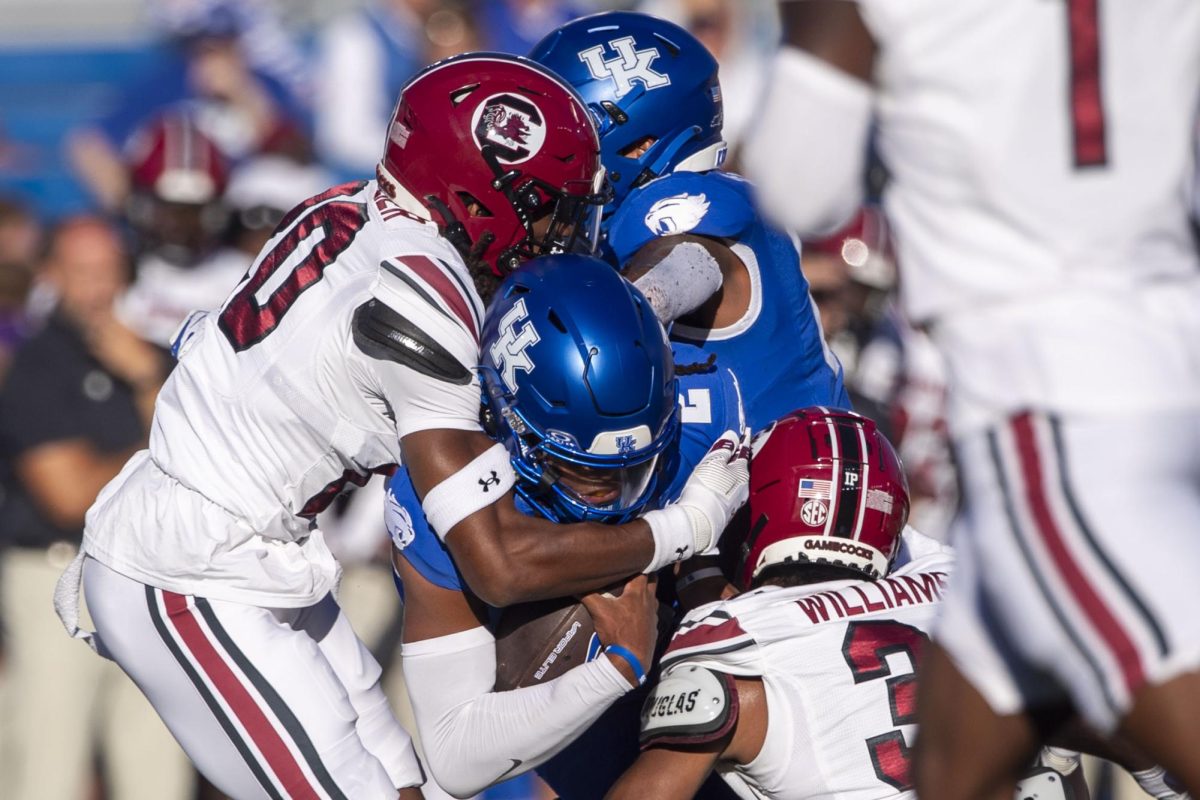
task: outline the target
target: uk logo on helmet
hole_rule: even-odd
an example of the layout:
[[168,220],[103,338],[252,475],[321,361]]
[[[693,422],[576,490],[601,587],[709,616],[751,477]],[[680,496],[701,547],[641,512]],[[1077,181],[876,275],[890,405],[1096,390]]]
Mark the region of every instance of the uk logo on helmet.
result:
[[495,367],[509,391],[516,392],[516,371],[521,370],[528,374],[534,370],[535,366],[527,350],[541,339],[532,322],[528,322],[518,329],[517,324],[528,317],[524,297],[515,303],[501,318],[499,325],[499,335],[490,348],[490,354]]
[[620,455],[628,455],[633,453],[636,448],[637,442],[636,436],[632,435],[623,435],[616,437],[616,446]]
[[604,45],[597,45],[577,53],[579,59],[584,62],[595,80],[612,79],[615,85],[615,95],[618,100],[631,91],[635,81],[641,83],[648,91],[670,85],[670,76],[653,70],[650,65],[661,55],[657,48],[652,47],[636,50],[633,37],[624,37],[608,41],[608,46],[618,55],[610,59],[604,59]]
[[472,118],[472,128],[478,147],[491,146],[496,149],[498,158],[502,163],[513,164],[524,162],[538,153],[544,144],[546,136],[546,126],[540,110],[530,100],[508,93],[489,96],[474,110]]

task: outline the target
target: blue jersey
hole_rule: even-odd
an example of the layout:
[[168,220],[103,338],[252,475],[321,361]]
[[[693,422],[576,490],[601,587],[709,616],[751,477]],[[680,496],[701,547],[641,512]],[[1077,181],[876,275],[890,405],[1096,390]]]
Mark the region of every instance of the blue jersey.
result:
[[747,313],[734,324],[709,331],[675,322],[670,339],[693,344],[717,356],[718,364],[732,369],[739,379],[749,425],[756,431],[792,410],[811,405],[850,408],[840,364],[825,344],[806,280],[801,272],[798,240],[767,224],[757,210],[751,185],[739,176],[718,172],[673,172],[634,190],[611,217],[607,235],[608,245],[620,266],[653,238],[677,234],[692,234],[724,239],[750,272],[751,300]]
[[[691,471],[725,430],[740,430],[744,425],[741,399],[734,374],[707,361],[707,354],[690,345],[676,343],[672,347],[678,378],[680,430],[679,446],[666,452],[659,492],[653,505],[660,506],[677,499]],[[599,800],[605,792],[633,762],[638,755],[637,734],[640,710],[648,686],[620,698],[585,733],[536,770],[565,800]],[[387,503],[385,517],[388,531],[406,561],[425,578],[439,587],[463,591],[465,583],[446,547],[429,526],[407,471],[402,467],[386,482]],[[720,780],[714,780],[698,797],[731,798]],[[523,513],[534,513],[516,496],[517,506]],[[397,579],[397,586],[403,596],[403,587]]]
[[[737,380],[730,371],[707,363],[707,355],[694,346],[677,343],[671,346],[678,373],[678,399],[681,425],[679,444],[666,452],[656,505],[660,506],[677,499],[691,472],[716,439],[727,430],[741,430],[742,409]],[[402,467],[387,482],[386,523],[389,533],[404,557],[422,576],[439,587],[463,591],[465,585],[447,549],[428,524],[406,469]],[[534,513],[517,495],[517,507],[524,513]]]

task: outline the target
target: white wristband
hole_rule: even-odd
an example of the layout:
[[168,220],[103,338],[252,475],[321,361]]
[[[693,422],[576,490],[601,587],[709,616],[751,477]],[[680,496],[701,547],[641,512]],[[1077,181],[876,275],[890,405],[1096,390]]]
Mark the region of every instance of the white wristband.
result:
[[497,443],[458,471],[435,486],[427,494],[422,503],[422,508],[429,523],[438,537],[443,540],[448,532],[463,519],[497,501],[511,489],[516,480],[506,448],[501,444]]
[[655,546],[654,554],[650,562],[642,571],[646,574],[651,574],[668,565],[684,560],[694,554],[695,545],[692,520],[686,509],[679,505],[672,505],[665,508],[648,512],[642,518],[650,526]]

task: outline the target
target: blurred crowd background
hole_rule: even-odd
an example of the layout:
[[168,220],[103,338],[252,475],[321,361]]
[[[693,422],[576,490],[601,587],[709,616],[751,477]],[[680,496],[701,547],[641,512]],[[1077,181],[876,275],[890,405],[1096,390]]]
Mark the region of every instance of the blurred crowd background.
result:
[[[51,606],[54,581],[77,550],[87,506],[132,452],[144,446],[155,394],[170,369],[169,338],[190,309],[219,306],[288,208],[335,182],[372,177],[391,108],[403,81],[427,63],[462,51],[485,49],[524,54],[544,33],[574,16],[610,7],[635,8],[672,19],[693,31],[720,60],[731,168],[737,169],[738,144],[752,120],[778,30],[774,2],[763,0],[279,0],[0,0],[0,529],[0,800],[190,800],[217,796],[201,784],[157,717],[121,672],[64,635]],[[944,380],[936,350],[900,316],[893,301],[898,275],[884,218],[869,205],[847,229],[825,240],[805,243],[804,265],[828,340],[843,362],[856,408],[876,418],[903,453],[914,497],[913,524],[942,537],[956,506],[955,474],[943,420]],[[400,610],[386,562],[381,487],[369,486],[340,501],[321,523],[347,568],[339,599],[388,672],[390,694],[405,715],[396,651]],[[535,779],[527,778],[488,792],[488,797],[539,797]],[[877,196],[886,176],[878,168],[868,173],[869,196]]]

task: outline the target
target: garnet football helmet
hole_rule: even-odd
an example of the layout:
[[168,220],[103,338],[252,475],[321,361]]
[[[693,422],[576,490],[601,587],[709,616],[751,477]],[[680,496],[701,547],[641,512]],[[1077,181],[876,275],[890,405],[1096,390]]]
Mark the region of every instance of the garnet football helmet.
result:
[[384,155],[376,171],[381,189],[395,198],[397,184],[425,206],[467,260],[482,259],[499,276],[513,270],[521,261],[539,254],[594,249],[606,187],[595,126],[584,104],[571,88],[543,67],[520,57],[491,53],[470,53],[441,61],[420,72],[402,90],[390,122]]
[[506,278],[498,290],[483,324],[481,367],[491,430],[509,449],[517,476],[516,493],[545,517],[557,521],[627,521],[658,494],[661,453],[676,442],[679,428],[673,358],[666,334],[645,297],[606,263],[593,257],[565,254],[534,259]]
[[895,556],[910,508],[907,483],[898,455],[871,419],[850,412],[813,407],[796,411],[776,421],[756,438],[751,465],[749,505],[751,529],[743,549],[738,577],[743,588],[748,588],[756,577],[773,566],[791,563],[821,563],[851,568],[873,579],[886,575]]
[[219,236],[227,224],[228,212],[222,201],[229,175],[228,161],[213,141],[200,131],[191,117],[181,113],[168,113],[153,119],[134,133],[127,146],[125,156],[131,191],[126,206],[126,215],[138,234],[140,249],[151,252],[182,266],[194,264],[219,243]]

